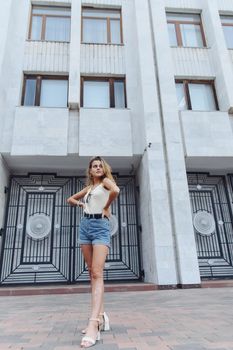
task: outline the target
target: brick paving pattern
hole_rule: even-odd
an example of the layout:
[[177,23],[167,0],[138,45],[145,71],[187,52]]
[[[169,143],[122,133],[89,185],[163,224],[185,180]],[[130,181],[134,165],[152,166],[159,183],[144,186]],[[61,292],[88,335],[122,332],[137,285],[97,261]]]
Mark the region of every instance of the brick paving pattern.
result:
[[[103,333],[101,339],[93,349],[100,350],[205,350],[233,350],[233,288],[226,288],[218,289],[195,289],[137,292],[105,293],[105,305],[111,321],[111,331]],[[72,350],[79,349],[81,337],[80,330],[85,326],[88,315],[89,294],[73,294],[71,295],[45,295],[0,297],[0,350]]]

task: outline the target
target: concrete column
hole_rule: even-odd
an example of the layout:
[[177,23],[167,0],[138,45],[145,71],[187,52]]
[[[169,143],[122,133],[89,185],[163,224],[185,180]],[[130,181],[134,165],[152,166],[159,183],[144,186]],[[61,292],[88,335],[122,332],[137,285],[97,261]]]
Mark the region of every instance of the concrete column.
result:
[[178,283],[174,251],[174,242],[172,234],[172,227],[166,171],[166,161],[165,157],[159,108],[154,67],[150,25],[149,20],[149,10],[147,1],[135,0],[136,21],[138,30],[138,49],[140,70],[142,91],[142,107],[141,118],[144,118],[145,146],[145,152],[142,158],[138,173],[138,178],[140,190],[140,209],[142,229],[142,243],[143,265],[145,273],[145,280],[160,285],[175,285]]
[[26,39],[29,25],[30,9],[31,2],[27,0],[20,2],[16,0],[9,1],[11,6],[6,9],[9,13],[6,12],[4,21],[8,21],[5,27],[8,33],[4,33],[5,37],[5,43],[1,65],[0,96],[0,119],[2,132],[0,135],[0,152],[11,152],[14,121],[15,106],[21,105],[21,96],[23,77],[24,44]]
[[[10,11],[11,0],[8,1],[3,3],[1,7],[0,16],[0,75],[2,78],[2,64],[4,56],[6,39],[7,38],[8,18]],[[1,82],[0,84],[0,108],[1,106],[0,115],[0,140],[2,139],[3,123],[4,117],[4,113],[2,113],[2,109],[3,109],[2,105],[3,101],[2,90]]]
[[[5,193],[5,186],[8,187],[9,175],[9,170],[4,160],[3,159],[1,153],[0,155],[0,228],[1,230],[4,226],[4,219],[5,213],[6,199],[7,195]],[[0,236],[0,255],[1,253],[1,248],[2,236]]]
[[2,61],[4,56],[5,48],[6,41],[7,37],[8,24],[10,12],[11,2],[11,0],[7,1],[6,1],[1,4],[0,19],[0,70],[2,67]]
[[123,33],[125,68],[126,72],[127,106],[130,110],[131,116],[132,138],[133,142],[133,154],[136,155],[142,154],[144,147],[145,142],[144,139],[145,138],[144,131],[144,122],[142,116],[143,112],[141,85],[139,70],[139,63],[138,48],[135,12],[135,5],[134,1],[123,0],[122,5],[122,27]]
[[70,109],[76,109],[80,107],[80,61],[81,39],[81,0],[72,0],[71,7],[71,29],[70,52],[70,56],[69,79],[69,90],[68,103]]
[[170,49],[165,9],[163,0],[148,0],[151,17],[152,42],[154,58],[154,64],[157,83],[157,92],[160,102],[160,111],[163,143],[165,156],[168,185],[172,231],[174,236],[176,251],[178,278],[178,283],[182,285],[196,284],[200,284],[200,276],[193,228],[189,195],[186,173],[185,161],[182,142],[174,79],[174,74],[172,58]]
[[216,80],[215,82],[220,110],[229,111],[229,113],[233,113],[233,67],[229,52],[227,48],[219,13],[217,0],[207,0],[203,3],[205,3],[202,15],[203,23],[205,30],[207,40],[207,44],[210,48],[212,52],[211,56],[216,73]]

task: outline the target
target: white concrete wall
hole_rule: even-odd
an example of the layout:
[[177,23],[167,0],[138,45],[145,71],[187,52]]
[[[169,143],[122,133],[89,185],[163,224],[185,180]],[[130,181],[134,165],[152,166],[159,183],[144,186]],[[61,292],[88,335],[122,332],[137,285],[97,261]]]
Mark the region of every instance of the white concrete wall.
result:
[[183,111],[179,113],[182,126],[185,151],[186,157],[232,157],[232,160],[228,159],[233,163],[233,135],[229,115],[225,112],[205,112]]
[[89,6],[88,5],[92,6],[90,5],[104,6],[120,6],[126,1],[133,1],[131,0],[82,0],[82,4],[83,6],[85,5]]
[[233,67],[230,58],[225,39],[219,14],[219,10],[217,0],[206,0],[202,15],[203,23],[211,52],[212,61],[215,69],[215,77],[216,75],[215,84],[218,98],[219,106],[220,110],[225,111],[229,110],[233,113]]
[[72,0],[71,15],[71,35],[70,46],[69,79],[69,89],[68,104],[71,109],[77,110],[80,106],[80,61],[81,39],[81,26],[80,22],[81,16],[81,0]]
[[2,136],[0,139],[0,152],[10,152],[12,144],[13,130],[15,107],[20,104],[21,96],[21,88],[23,73],[24,51],[24,46],[28,31],[30,11],[30,0],[24,0],[23,5],[17,0],[11,0],[11,6],[9,9],[10,13],[3,60],[2,61],[2,67],[0,85],[0,107],[2,123]]
[[230,0],[216,0],[216,5],[217,3],[218,8],[220,11],[224,11],[229,12],[227,13],[233,12],[233,2]]
[[231,50],[233,49],[229,50],[230,59],[232,62],[233,65],[233,50]]
[[15,115],[13,129],[13,137],[11,155],[48,155],[61,156],[67,155],[68,143],[68,109],[64,108],[47,108],[23,107],[24,106],[15,108]]
[[[140,242],[141,240],[142,248],[141,252],[142,254],[142,266],[145,274],[144,278],[146,282],[150,282],[158,284],[160,281],[158,274],[159,273],[157,265],[155,251],[156,253],[155,233],[152,210],[151,201],[152,197],[153,197],[150,185],[151,184],[148,166],[147,167],[148,158],[146,154],[142,159],[137,175],[137,179],[140,191],[139,190],[139,194],[140,202],[139,200],[140,217],[141,225],[142,229]],[[175,285],[177,282],[176,277],[176,273],[174,273],[174,279],[169,283],[173,282]],[[167,284],[169,281],[164,281],[163,283]]]
[[215,71],[212,63],[210,50],[206,48],[180,48],[172,47],[171,50],[173,62],[174,70],[174,74],[176,78],[183,78],[187,77],[190,79],[195,78],[195,79],[208,77],[211,78],[215,77]]
[[4,54],[6,42],[8,31],[9,16],[10,14],[11,0],[9,0],[1,3],[0,20],[0,31],[1,35],[0,46],[0,71],[2,66],[2,61],[4,57]]
[[[138,28],[137,28],[135,16],[135,8],[133,0],[126,0],[112,1],[103,0],[99,1],[84,1],[81,3],[88,5],[98,5],[105,6],[114,5],[118,7],[121,6],[122,16],[123,45],[103,45],[81,44],[81,75],[95,75],[99,76],[103,75],[120,76],[126,76],[126,88],[127,106],[131,111],[132,144],[133,150],[133,154],[141,154],[144,148],[144,130],[142,112],[143,114],[141,92],[141,83],[139,71],[137,32]],[[113,109],[108,114],[114,114]]]
[[[26,0],[23,5],[13,1],[12,16],[20,13],[16,21],[10,20],[9,26],[14,24],[14,30],[18,33],[13,41],[9,39],[13,31],[10,27],[4,59],[4,80],[1,85],[2,91],[2,109],[6,108],[2,124],[4,136],[1,141],[1,150],[7,153],[16,151],[17,142],[13,140],[14,118],[19,113],[14,111],[15,107],[20,105],[22,91],[23,73],[69,74],[69,91],[68,104],[71,110],[76,110],[76,115],[78,119],[77,110],[80,106],[80,74],[95,75],[102,75],[106,74],[119,76],[126,75],[127,104],[131,111],[130,121],[132,132],[131,140],[134,154],[141,154],[144,146],[144,142],[142,137],[143,129],[141,114],[141,88],[137,54],[136,28],[134,16],[134,1],[121,1],[115,2],[115,6],[122,6],[123,30],[124,45],[81,45],[81,28],[80,24],[81,14],[81,0],[67,1],[67,5],[72,5],[71,17],[71,43],[40,42],[27,40],[29,27],[30,9],[30,1]],[[72,153],[78,152],[78,132],[74,141],[74,130],[78,131],[78,120],[70,111],[69,123],[72,123],[68,127],[72,135],[72,139],[69,143],[68,150]],[[28,133],[28,144],[33,144],[34,140],[33,131]],[[90,4],[113,5],[112,1],[102,2],[98,1]],[[9,55],[17,58],[17,65],[12,61],[8,59]],[[46,154],[47,139],[43,141],[44,147],[43,154]],[[48,145],[48,154],[52,151]],[[52,1],[56,4],[61,4],[61,2]],[[113,115],[114,111],[108,110]],[[25,150],[25,155],[29,152]]]
[[[80,104],[80,74],[95,75],[107,74],[114,75],[126,75],[127,97],[128,106],[131,110],[131,121],[133,154],[141,154],[144,148],[145,134],[142,115],[143,109],[141,77],[139,71],[137,32],[143,30],[143,35],[149,37],[151,33],[146,34],[140,23],[136,24],[135,15],[136,11],[134,1],[112,0],[86,1],[76,0],[63,2],[72,5],[71,43],[51,43],[31,42],[26,40],[29,26],[30,6],[29,0],[25,1],[23,7],[18,8],[19,3],[13,0],[11,9],[8,2],[8,9],[11,13],[8,25],[9,29],[4,31],[6,48],[3,60],[3,80],[0,84],[2,112],[2,124],[3,136],[1,140],[1,151],[10,152],[12,144],[14,117],[14,106],[20,105],[23,72],[36,73],[40,72],[62,74],[69,74],[69,105],[71,109],[77,109]],[[209,48],[200,49],[184,48],[171,48],[174,77],[205,78],[216,78],[216,84],[219,101],[220,109],[226,111],[231,106],[233,98],[233,80],[228,72],[232,70],[232,54],[230,50],[226,50],[220,21],[217,22],[217,29],[213,30],[213,26],[218,15],[218,10],[225,11],[233,6],[227,1],[223,3],[216,0],[207,6],[202,1],[186,0],[169,0],[162,2],[163,9],[177,9],[187,11],[192,10],[203,11],[203,22]],[[80,27],[81,3],[88,5],[115,6],[122,6],[123,32],[124,46],[110,45],[80,45],[81,36]],[[69,147],[72,153],[77,151],[78,139],[74,140],[75,133]],[[78,131],[78,120],[71,116],[69,130],[73,131],[73,124]],[[6,35],[11,35],[13,26],[17,34],[12,41]],[[13,60],[8,57],[17,57],[17,66]],[[7,28],[7,23],[5,19],[5,28]]]
[[123,37],[125,48],[125,56],[126,78],[126,88],[127,106],[131,111],[132,144],[133,148],[133,154],[137,155],[141,155],[145,147],[146,142],[145,129],[143,115],[144,111],[143,110],[142,85],[142,78],[140,72],[140,65],[138,37],[138,32],[142,29],[138,26],[137,19],[135,0],[124,0],[122,7],[122,17]]
[[82,108],[80,111],[79,138],[79,152],[80,156],[90,156],[98,154],[104,156],[132,156],[132,140],[130,111],[129,110],[105,109],[88,109]]
[[[227,0],[225,1],[214,0],[206,1],[180,0],[166,0],[165,5],[167,10],[178,10],[186,12],[193,11],[201,12],[203,26],[208,48],[171,48],[173,68],[175,78],[204,79],[214,79],[220,111],[232,113],[233,75],[233,57],[232,50],[227,49],[220,19],[219,13],[232,13],[233,3]],[[183,140],[186,158],[186,162],[190,168],[208,169],[208,165],[213,170],[213,159],[210,157],[217,157],[218,161],[218,167],[224,171],[224,166],[226,166],[226,161],[220,161],[218,157],[226,157],[232,157],[232,132],[229,117],[227,113],[181,112],[181,124],[183,132]],[[204,162],[201,157],[206,157]],[[227,161],[232,162],[231,158]],[[228,166],[229,169],[233,167]]]
[[68,73],[69,69],[69,56],[70,44],[68,43],[51,42],[31,41],[26,41],[25,44],[24,54],[23,67],[24,72],[38,72],[49,73],[53,72],[60,73]]
[[184,10],[188,8],[194,10],[202,8],[203,4],[203,0],[164,0],[164,6],[171,9],[173,8],[175,9]]
[[93,74],[125,75],[126,71],[125,64],[125,47],[120,45],[82,44],[81,47],[81,74]]
[[79,137],[78,139],[79,132],[79,118],[78,111],[69,111],[68,131],[68,145],[67,150],[68,154],[73,154],[77,156],[79,152]]
[[173,56],[174,72],[176,76],[192,78],[207,78],[211,79],[215,78],[215,85],[217,93],[220,110],[233,112],[233,74],[232,55],[227,48],[219,14],[223,12],[226,13],[232,13],[233,6],[231,0],[227,0],[223,1],[219,0],[209,0],[205,1],[195,0],[165,0],[164,2],[166,10],[173,10],[189,12],[190,11],[195,11],[201,13],[203,27],[207,44],[207,49],[172,48]]
[[[0,75],[2,78],[2,66],[4,58],[5,49],[8,31],[9,16],[10,14],[11,0],[4,2],[1,5],[0,18]],[[0,141],[2,138],[4,119],[4,113],[0,113]],[[0,110],[3,110],[3,104],[4,100],[3,91],[0,86]],[[1,145],[1,140],[0,143]]]

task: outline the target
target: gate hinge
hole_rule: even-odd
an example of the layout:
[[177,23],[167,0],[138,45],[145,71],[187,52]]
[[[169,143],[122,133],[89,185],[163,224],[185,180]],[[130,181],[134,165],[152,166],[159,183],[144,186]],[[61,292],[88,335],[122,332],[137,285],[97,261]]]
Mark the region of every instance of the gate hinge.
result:
[[4,230],[2,227],[0,230],[0,238],[3,234]]
[[9,189],[7,186],[4,186],[4,193],[7,194]]

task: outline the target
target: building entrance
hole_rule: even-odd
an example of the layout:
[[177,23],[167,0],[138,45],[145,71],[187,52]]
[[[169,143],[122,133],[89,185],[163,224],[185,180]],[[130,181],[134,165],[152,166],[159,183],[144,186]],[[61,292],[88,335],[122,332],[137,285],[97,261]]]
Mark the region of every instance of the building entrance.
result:
[[233,278],[233,222],[231,202],[231,196],[232,190],[231,183],[227,180],[232,180],[231,175],[227,178],[223,176],[213,176],[203,173],[189,173],[188,178],[193,216],[193,221],[200,272],[202,278]]
[[[55,174],[31,174],[27,176],[13,176],[10,185],[6,219],[4,230],[0,266],[0,281],[2,285],[17,284],[61,283],[74,283],[88,280],[88,273],[77,241],[78,237],[79,221],[82,215],[81,208],[71,207],[66,201],[69,196],[85,186],[85,179],[81,177],[62,177]],[[104,278],[108,281],[141,280],[141,269],[136,201],[135,185],[134,176],[118,176],[117,182],[121,190],[120,195],[112,206],[112,212],[116,218],[112,228],[112,244],[104,270]]]

